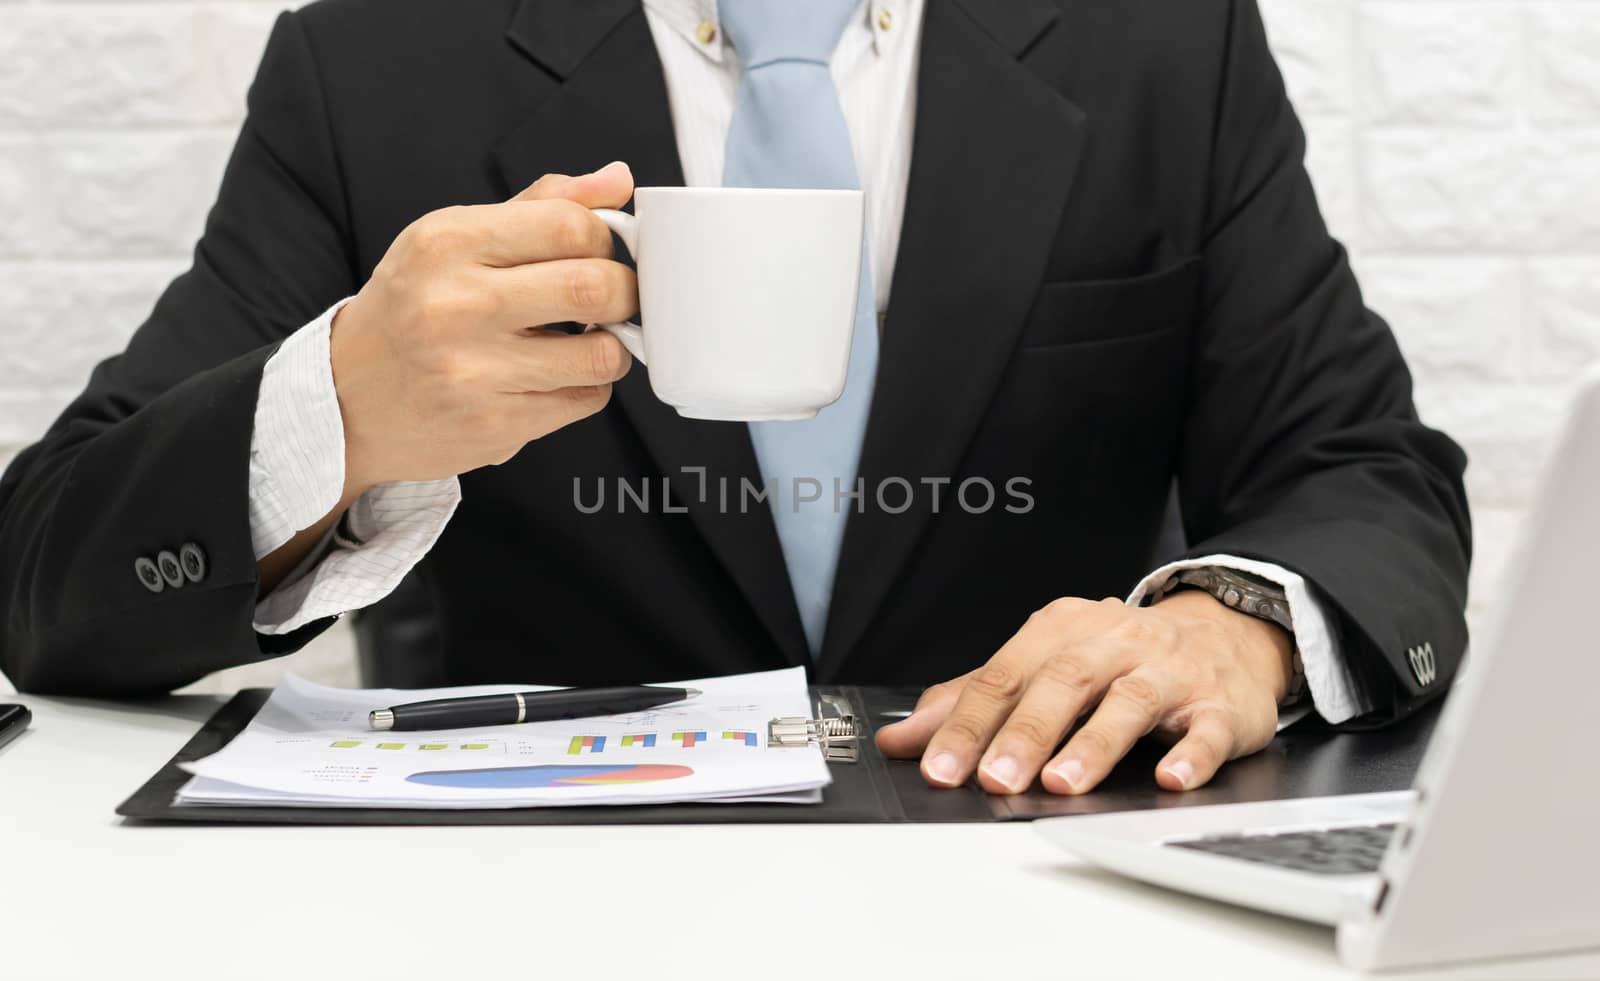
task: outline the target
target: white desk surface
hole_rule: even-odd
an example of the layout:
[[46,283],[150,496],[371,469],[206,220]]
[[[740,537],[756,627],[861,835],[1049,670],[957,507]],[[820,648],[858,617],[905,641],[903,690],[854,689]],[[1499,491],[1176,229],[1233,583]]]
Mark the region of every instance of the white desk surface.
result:
[[[174,754],[221,700],[189,695],[140,706],[21,696],[36,714],[31,730],[0,751],[0,979],[371,979],[586,978],[803,979],[1264,978],[1344,978],[1326,929],[1169,893],[1089,869],[1047,844],[1025,825],[735,826],[344,828],[125,825],[112,809]],[[1600,977],[1600,955],[1485,966],[1449,977]]]

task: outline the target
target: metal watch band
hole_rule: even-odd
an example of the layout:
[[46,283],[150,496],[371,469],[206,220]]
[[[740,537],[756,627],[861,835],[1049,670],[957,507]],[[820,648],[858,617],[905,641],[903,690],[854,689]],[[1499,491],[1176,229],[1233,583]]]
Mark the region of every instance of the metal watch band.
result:
[[1229,607],[1252,616],[1268,620],[1292,632],[1293,627],[1286,595],[1282,589],[1229,569],[1218,567],[1201,567],[1181,570],[1169,579],[1161,592],[1165,595],[1185,586],[1202,589]]

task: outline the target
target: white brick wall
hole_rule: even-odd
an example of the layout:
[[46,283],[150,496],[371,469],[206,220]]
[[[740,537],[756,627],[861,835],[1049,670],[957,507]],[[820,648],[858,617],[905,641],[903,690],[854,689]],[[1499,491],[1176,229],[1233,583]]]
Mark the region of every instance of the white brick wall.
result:
[[[1310,164],[1330,223],[1350,248],[1372,304],[1391,320],[1413,365],[1424,416],[1465,443],[1473,457],[1470,479],[1478,531],[1473,620],[1491,593],[1562,400],[1584,363],[1600,359],[1600,0],[1262,0],[1275,46],[1311,136]],[[91,363],[118,347],[187,256],[213,193],[267,29],[279,5],[273,0],[0,0],[0,398],[0,463],[39,432],[81,384]],[[301,669],[349,680],[348,641],[338,634],[302,662]]]
[[1348,245],[1371,305],[1390,320],[1411,363],[1423,416],[1461,441],[1472,455],[1468,481],[1477,528],[1471,619],[1480,629],[1563,402],[1584,366],[1600,360],[1600,3],[1595,0],[1262,0],[1272,38],[1311,138],[1310,166],[1335,233]]

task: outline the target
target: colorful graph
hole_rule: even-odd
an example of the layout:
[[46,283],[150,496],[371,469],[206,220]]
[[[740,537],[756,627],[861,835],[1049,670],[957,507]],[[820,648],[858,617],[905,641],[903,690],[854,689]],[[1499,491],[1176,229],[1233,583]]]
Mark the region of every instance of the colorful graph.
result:
[[602,735],[587,735],[583,736],[574,736],[569,744],[568,755],[580,755],[585,751],[592,753],[600,753],[604,751],[606,737]]
[[684,748],[691,748],[699,742],[705,742],[707,738],[706,731],[686,731],[684,732],[673,732],[670,737],[675,741],[679,741]]
[[758,738],[756,733],[752,731],[724,731],[721,737],[725,740],[732,740],[740,742],[744,745],[754,747],[758,745]]
[[694,771],[687,766],[655,764],[548,764],[535,766],[426,771],[408,775],[406,781],[432,786],[478,789],[492,788],[507,789],[552,788],[649,783],[691,776]]
[[622,736],[622,746],[627,747],[653,748],[656,743],[656,734],[651,733],[647,734],[630,734]]
[[[410,744],[402,742],[378,742],[373,744],[373,748],[380,750],[397,751],[406,749]],[[356,748],[365,745],[361,740],[338,740],[330,743],[330,747],[343,749]],[[462,743],[454,748],[462,750],[489,750],[492,744],[484,742],[477,743]],[[423,743],[415,745],[417,749],[436,751],[450,749],[449,743]]]

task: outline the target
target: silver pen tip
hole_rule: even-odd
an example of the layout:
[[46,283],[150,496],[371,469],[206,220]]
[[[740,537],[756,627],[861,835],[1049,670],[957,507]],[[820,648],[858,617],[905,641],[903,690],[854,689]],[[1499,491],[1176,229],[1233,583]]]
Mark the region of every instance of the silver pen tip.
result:
[[369,711],[369,727],[374,730],[392,730],[394,719],[393,711],[387,709]]
[[692,688],[684,688],[684,698],[686,699],[698,697],[704,693],[701,690]]

